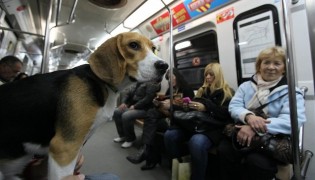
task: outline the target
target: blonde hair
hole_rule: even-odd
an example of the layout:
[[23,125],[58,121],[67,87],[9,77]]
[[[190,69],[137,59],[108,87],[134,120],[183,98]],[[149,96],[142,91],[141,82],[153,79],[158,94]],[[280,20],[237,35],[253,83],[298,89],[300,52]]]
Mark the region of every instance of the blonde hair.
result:
[[[205,90],[207,93],[206,89],[209,88],[211,93],[219,89],[222,89],[224,93],[224,98],[222,99],[221,106],[227,98],[231,98],[232,97],[232,93],[231,89],[225,80],[222,71],[222,69],[219,63],[210,63],[205,67],[204,76],[204,82],[201,88],[199,88],[197,92],[196,97],[201,97]],[[206,81],[206,75],[211,73],[213,73],[214,77],[214,81],[209,85]]]
[[274,46],[265,49],[261,51],[256,59],[256,63],[255,67],[256,69],[256,73],[260,73],[260,67],[263,60],[270,59],[281,59],[283,62],[285,66],[284,68],[286,71],[286,56],[285,49],[279,46]]

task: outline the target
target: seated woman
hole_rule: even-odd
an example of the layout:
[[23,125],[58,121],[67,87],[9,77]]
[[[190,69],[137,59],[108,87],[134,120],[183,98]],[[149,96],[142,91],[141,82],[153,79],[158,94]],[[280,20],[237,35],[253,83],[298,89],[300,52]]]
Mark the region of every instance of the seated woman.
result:
[[[183,126],[180,119],[175,119],[174,124],[165,132],[164,137],[165,146],[166,150],[171,157],[172,158],[179,158],[190,153],[191,157],[191,180],[202,180],[206,178],[206,174],[209,149],[218,144],[222,136],[222,131],[225,125],[231,122],[232,120],[228,111],[228,105],[232,96],[232,91],[226,82],[225,82],[220,64],[216,63],[211,63],[206,66],[204,73],[204,84],[199,89],[193,101],[188,104],[189,108],[198,111],[204,111],[205,114],[211,115],[211,117],[221,125],[215,125],[205,122],[196,124],[192,123],[186,128],[188,126]],[[192,130],[189,130],[189,126],[192,126]]]
[[[271,134],[291,134],[290,113],[289,105],[288,88],[285,72],[286,68],[286,61],[285,52],[283,48],[276,46],[261,51],[256,60],[256,73],[252,76],[251,80],[241,84],[231,101],[229,107],[229,111],[235,122],[242,124],[235,127],[239,130],[237,136],[237,142],[243,146],[250,146],[255,135],[263,135],[267,132]],[[272,180],[277,172],[277,161],[273,158],[259,152],[253,151],[242,153],[234,149],[230,139],[223,139],[218,148],[220,160],[221,178],[223,180],[237,179],[248,180]],[[300,127],[306,121],[303,97],[301,93],[296,93],[297,107],[298,123]],[[263,110],[268,117],[266,119],[254,114],[252,110],[270,102]]]
[[[127,159],[131,162],[135,164],[141,163],[142,161],[146,160],[146,164],[140,168],[143,170],[148,170],[153,169],[156,165],[161,160],[160,153],[161,145],[157,145],[154,140],[155,138],[158,126],[164,121],[164,118],[168,117],[168,113],[162,113],[157,106],[147,111],[147,116],[144,120],[143,132],[142,139],[144,145],[136,155],[132,156],[128,156]],[[189,87],[187,83],[177,69],[173,69],[173,75],[170,77],[172,78],[173,92],[174,96],[179,94],[183,97],[188,97],[192,98],[194,95],[193,89]],[[169,81],[170,76],[169,70],[164,77]],[[165,96],[168,97],[170,96],[170,86],[166,92]],[[169,100],[164,102],[168,102],[168,105],[164,105],[169,107]],[[174,105],[174,110],[176,107]],[[164,131],[168,128],[166,127]]]

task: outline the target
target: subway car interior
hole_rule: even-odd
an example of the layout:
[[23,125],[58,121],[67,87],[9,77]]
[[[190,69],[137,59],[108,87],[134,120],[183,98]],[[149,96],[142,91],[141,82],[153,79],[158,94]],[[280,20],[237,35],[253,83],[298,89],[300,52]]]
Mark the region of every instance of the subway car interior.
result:
[[[125,32],[137,32],[148,38],[153,43],[156,50],[154,54],[167,63],[170,71],[174,68],[182,75],[195,92],[203,85],[205,67],[210,63],[216,62],[221,65],[225,80],[234,91],[244,82],[250,79],[255,72],[255,66],[256,58],[261,50],[267,47],[277,45],[285,47],[287,59],[286,73],[289,89],[291,129],[292,153],[293,162],[286,166],[279,166],[277,178],[283,180],[315,180],[315,161],[312,157],[315,150],[314,138],[315,118],[315,94],[314,90],[315,62],[315,0],[309,0],[0,0],[0,59],[9,55],[17,56],[23,63],[22,71],[31,76],[72,69],[85,64],[89,64],[89,60],[102,44],[111,38]],[[136,154],[142,146],[142,134],[145,122],[141,119],[137,119],[134,126],[137,139],[131,148],[121,148],[120,144],[113,142],[114,138],[118,136],[114,120],[110,117],[106,123],[98,124],[91,134],[87,135],[88,139],[80,149],[81,153],[84,157],[84,163],[79,172],[85,174],[114,173],[122,180],[136,179],[143,180],[175,180],[180,179],[173,168],[174,164],[162,147],[161,153],[162,159],[154,169],[146,171],[140,169],[143,164],[132,164],[125,157]],[[299,129],[297,122],[295,87],[302,89],[304,93],[306,123]],[[206,179],[219,179],[217,165],[211,162],[209,157]],[[160,93],[165,93],[172,80],[162,79]],[[163,146],[163,132],[156,132],[156,140]],[[121,104],[122,93],[117,95],[113,109]],[[214,158],[218,158],[215,151],[208,154]],[[1,154],[0,157],[0,180],[5,180],[1,175]],[[1,98],[0,93],[0,104],[4,103]],[[166,118],[168,123],[172,118]]]

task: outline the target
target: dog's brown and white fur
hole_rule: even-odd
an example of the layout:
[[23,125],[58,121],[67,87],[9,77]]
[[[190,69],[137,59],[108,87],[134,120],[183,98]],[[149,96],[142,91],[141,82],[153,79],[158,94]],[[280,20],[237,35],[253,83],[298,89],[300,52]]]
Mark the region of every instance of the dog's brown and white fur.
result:
[[162,76],[169,66],[152,52],[153,45],[151,41],[138,33],[122,33],[108,40],[97,49],[90,57],[88,61],[90,65],[83,65],[70,70],[66,70],[34,76],[16,82],[10,83],[0,86],[0,179],[14,179],[16,174],[21,173],[26,164],[31,160],[33,154],[43,154],[48,153],[49,157],[48,164],[48,180],[57,180],[73,173],[78,154],[85,141],[92,135],[95,129],[99,124],[111,119],[119,92],[131,84],[134,80],[142,82],[156,80]]

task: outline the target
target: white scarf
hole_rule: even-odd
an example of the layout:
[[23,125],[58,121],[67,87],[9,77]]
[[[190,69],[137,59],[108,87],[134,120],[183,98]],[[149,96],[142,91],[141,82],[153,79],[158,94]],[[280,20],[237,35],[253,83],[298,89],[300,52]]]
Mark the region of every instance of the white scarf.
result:
[[257,86],[256,84],[252,82],[252,85],[256,92],[252,97],[247,106],[247,109],[255,109],[260,106],[268,102],[269,94],[270,96],[270,91],[269,89],[277,85],[280,80],[281,80],[283,76],[282,76],[277,79],[273,81],[264,81],[261,76],[260,74],[256,74],[253,78],[257,82]]

